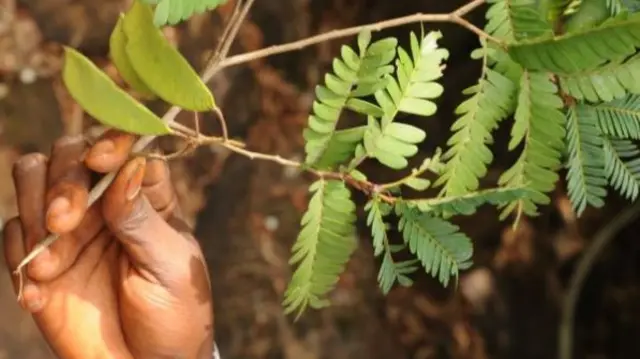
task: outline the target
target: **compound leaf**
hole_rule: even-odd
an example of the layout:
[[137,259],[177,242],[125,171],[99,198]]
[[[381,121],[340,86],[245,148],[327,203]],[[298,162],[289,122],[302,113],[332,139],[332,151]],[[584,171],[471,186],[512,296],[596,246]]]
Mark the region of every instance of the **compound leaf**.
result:
[[298,318],[307,307],[320,308],[329,305],[325,295],[332,290],[356,246],[355,233],[355,205],[350,197],[350,191],[342,181],[321,179],[310,185],[310,190],[313,194],[307,211],[301,219],[302,228],[293,246],[290,264],[298,265],[286,291],[283,304],[287,314],[297,311]]
[[473,247],[469,238],[464,234],[459,232],[459,228],[443,219],[435,217],[428,213],[422,213],[401,203],[396,206],[396,212],[400,217],[398,229],[402,234],[405,242],[409,249],[420,261],[426,272],[439,280],[444,286],[448,285],[451,277],[457,278],[460,270],[469,268],[471,264],[470,259],[473,253]]
[[596,112],[589,106],[578,104],[568,107],[566,123],[566,145],[568,149],[568,169],[566,177],[568,190],[568,195],[577,216],[581,215],[589,204],[597,209],[603,206],[606,195],[606,188],[607,182],[605,172],[605,160],[603,152],[603,139],[599,126]]
[[155,26],[174,25],[182,21],[186,20],[192,16],[209,10],[213,10],[219,6],[224,4],[229,0],[140,0],[148,4],[156,5],[153,19]]
[[509,45],[508,51],[512,58],[526,69],[538,71],[546,71],[561,74],[571,74],[593,69],[609,61],[614,61],[632,55],[640,45],[640,13],[631,14],[624,12],[615,17],[608,19],[598,26],[591,28],[554,37],[547,36],[531,39],[526,39]]

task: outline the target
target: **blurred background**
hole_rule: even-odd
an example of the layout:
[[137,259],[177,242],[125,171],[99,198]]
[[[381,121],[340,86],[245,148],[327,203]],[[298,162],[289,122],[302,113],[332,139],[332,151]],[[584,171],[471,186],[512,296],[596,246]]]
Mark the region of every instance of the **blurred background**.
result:
[[[544,359],[556,357],[560,303],[576,261],[595,234],[619,214],[625,203],[610,197],[605,211],[589,211],[576,222],[560,183],[552,204],[545,208],[540,218],[524,220],[515,232],[508,222],[499,223],[496,210],[489,208],[459,222],[475,243],[474,267],[462,274],[458,288],[444,288],[426,275],[418,275],[413,288],[396,288],[385,298],[376,287],[377,261],[373,258],[368,231],[361,230],[361,244],[331,298],[334,306],[321,311],[309,311],[297,324],[283,315],[280,303],[291,270],[287,263],[290,247],[298,232],[300,216],[305,209],[308,179],[270,163],[255,162],[214,148],[200,148],[193,156],[172,162],[173,178],[187,219],[194,225],[209,262],[213,282],[217,339],[224,359],[380,359],[384,358],[439,359]],[[80,133],[89,121],[65,91],[59,79],[60,43],[78,48],[117,80],[117,73],[108,60],[108,37],[119,12],[128,7],[128,0],[0,0],[0,224],[16,213],[11,167],[18,156],[33,151],[48,153],[53,140],[64,134]],[[356,39],[348,38],[229,68],[220,74],[209,84],[225,113],[231,135],[245,140],[252,150],[302,158],[302,133],[313,97],[313,88],[323,77],[342,44],[353,44]],[[640,222],[629,223],[598,257],[579,299],[575,334],[576,358],[640,358]],[[418,12],[433,13],[450,12],[465,0],[257,0],[232,50],[232,55],[303,38],[319,33]],[[452,24],[425,25],[425,29],[441,29],[445,35],[441,43],[451,51],[443,82],[445,89],[437,115],[427,119],[403,118],[428,129],[429,143],[421,149],[424,156],[445,143],[462,90],[472,84],[479,75],[479,63],[469,61],[469,52],[479,44],[474,34]],[[17,307],[4,263],[0,267],[0,359],[53,359],[30,318]],[[233,0],[216,12],[198,16],[165,32],[198,70],[221,35],[222,21],[233,9]],[[504,125],[497,134],[495,163],[485,183],[490,186],[514,159],[504,143],[510,129]],[[375,179],[390,179],[394,175],[372,163],[365,163],[365,170]],[[398,36],[406,44],[409,30],[419,30],[419,26],[393,29],[374,36]],[[203,125],[206,132],[219,131],[213,118],[204,118]],[[484,8],[468,17],[478,25],[483,26]],[[160,115],[167,108],[164,104],[149,104]],[[162,141],[162,147],[169,151],[177,144]]]

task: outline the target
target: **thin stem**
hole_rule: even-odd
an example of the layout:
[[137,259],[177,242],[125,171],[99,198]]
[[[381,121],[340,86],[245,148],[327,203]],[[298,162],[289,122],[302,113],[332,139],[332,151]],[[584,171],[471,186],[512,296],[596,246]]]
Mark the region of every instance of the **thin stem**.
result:
[[277,163],[281,165],[286,166],[299,168],[303,165],[299,162],[289,160],[277,155],[271,155],[252,151],[237,147],[227,141],[226,141],[219,144],[231,151],[236,153],[247,157],[251,159],[255,159],[264,160]]
[[575,310],[579,296],[585,281],[598,256],[603,250],[616,236],[625,227],[640,216],[640,200],[619,214],[603,228],[595,234],[591,243],[580,259],[572,276],[569,283],[567,292],[562,302],[562,306],[561,319],[558,334],[558,359],[573,359],[573,340],[574,332]]
[[459,8],[450,13],[444,14],[427,14],[419,13],[366,25],[357,26],[328,32],[300,40],[284,44],[271,46],[263,49],[247,53],[229,57],[220,63],[219,68],[224,68],[252,61],[258,59],[288,52],[299,50],[320,43],[336,39],[353,36],[359,34],[362,30],[376,31],[380,31],[384,29],[420,22],[451,22],[462,26],[477,34],[481,38],[490,40],[498,44],[502,44],[502,42],[486,33],[463,18],[468,13],[485,3],[485,0],[474,0]]

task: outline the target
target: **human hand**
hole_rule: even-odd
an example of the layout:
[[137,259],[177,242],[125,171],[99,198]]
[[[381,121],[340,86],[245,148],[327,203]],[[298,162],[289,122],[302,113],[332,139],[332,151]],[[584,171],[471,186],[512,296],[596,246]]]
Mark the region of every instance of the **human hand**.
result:
[[[17,195],[19,215],[7,223],[4,232],[4,248],[7,265],[12,273],[31,249],[50,232],[59,233],[62,237],[25,267],[25,283],[20,304],[32,313],[34,320],[55,353],[62,359],[134,358],[139,359],[166,358],[210,358],[213,347],[213,313],[209,277],[200,247],[178,216],[175,196],[164,161],[139,158],[127,161],[134,139],[131,135],[115,132],[109,132],[89,149],[82,137],[62,137],[53,147],[50,159],[39,153],[22,156],[14,165],[13,174]],[[87,208],[91,171],[101,173],[110,172],[125,164],[105,194],[95,204]],[[18,278],[13,276],[14,289],[18,292]]]

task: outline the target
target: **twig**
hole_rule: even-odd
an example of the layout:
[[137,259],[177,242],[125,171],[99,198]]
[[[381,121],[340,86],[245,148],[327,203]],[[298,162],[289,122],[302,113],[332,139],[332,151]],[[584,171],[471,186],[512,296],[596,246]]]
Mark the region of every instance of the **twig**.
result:
[[[229,37],[222,39],[222,45],[218,46],[221,55],[214,57],[214,61],[206,68],[202,76],[203,82],[208,82],[217,72],[219,61],[225,58],[233,41],[238,33],[239,27],[233,22],[229,22],[225,31]],[[50,234],[41,242],[36,245],[25,257],[14,271],[14,275],[22,276],[22,269],[37,256],[57,240],[59,239],[59,234]],[[119,169],[105,175],[93,188],[89,193],[88,206],[93,205],[103,194],[114,179]],[[140,152],[150,144],[157,136],[143,136],[133,145],[132,152]],[[178,114],[181,112],[181,108],[173,105],[162,118],[165,123],[169,124],[173,123]],[[248,0],[244,5],[243,9],[238,16],[231,20],[242,23],[254,1],[255,0]],[[22,290],[20,287],[17,300],[21,300]]]
[[275,55],[298,50],[320,43],[332,40],[356,35],[364,30],[375,31],[380,31],[384,29],[420,22],[449,22],[457,24],[464,27],[477,34],[480,38],[487,39],[496,43],[502,45],[501,41],[493,37],[463,18],[467,14],[485,3],[485,0],[474,0],[459,8],[450,13],[444,14],[426,14],[420,13],[383,21],[372,24],[357,26],[328,32],[300,40],[284,44],[271,46],[263,49],[230,57],[220,62],[219,69],[221,69]]
[[[206,84],[214,75],[224,68],[261,58],[296,50],[326,41],[356,35],[363,30],[378,31],[388,28],[419,22],[450,22],[458,24],[472,31],[482,38],[501,44],[499,40],[487,34],[463,18],[466,14],[484,4],[486,0],[474,0],[448,14],[424,14],[420,13],[367,25],[359,26],[333,31],[291,43],[269,47],[264,49],[235,56],[225,59],[244,19],[248,13],[255,0],[247,0],[242,6],[241,10],[234,12],[223,33],[227,35],[218,45],[211,62],[205,69],[201,77]],[[36,246],[23,260],[14,271],[16,275],[21,276],[23,267],[60,237],[52,233]],[[103,194],[114,179],[118,170],[105,175],[90,191],[88,205],[90,206]],[[228,141],[222,141],[234,152],[246,155],[251,158],[267,159],[273,156],[256,153],[231,145]],[[142,152],[157,136],[143,136],[132,147],[132,152]],[[181,108],[173,106],[167,112],[162,119],[167,124],[173,123],[177,115],[181,112]],[[276,156],[274,161],[286,165],[293,165],[293,161],[283,159]],[[18,298],[22,297],[20,292]]]
[[593,240],[580,259],[572,276],[569,283],[567,293],[563,300],[561,318],[558,334],[558,359],[573,359],[573,338],[574,330],[575,310],[578,299],[584,283],[598,256],[611,240],[613,240],[619,232],[631,222],[640,216],[640,200],[618,215],[595,235]]

